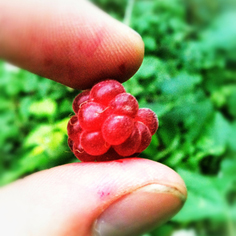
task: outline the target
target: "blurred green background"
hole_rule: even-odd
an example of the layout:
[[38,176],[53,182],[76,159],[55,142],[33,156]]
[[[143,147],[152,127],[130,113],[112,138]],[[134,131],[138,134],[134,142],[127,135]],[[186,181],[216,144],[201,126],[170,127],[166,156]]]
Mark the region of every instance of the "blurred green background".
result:
[[[236,230],[236,0],[230,0],[93,0],[97,5],[112,16],[129,25],[141,35],[145,43],[145,56],[142,66],[132,79],[125,83],[126,90],[136,96],[141,107],[148,107],[155,111],[159,118],[160,127],[149,148],[141,156],[166,164],[177,171],[185,181],[188,189],[188,199],[183,209],[170,221],[158,229],[144,235],[147,236],[236,236]],[[0,60],[0,125],[1,129],[0,142],[0,185],[4,185],[24,176],[43,169],[70,162],[78,162],[67,146],[66,124],[72,112],[71,104],[78,91],[66,87],[54,82],[14,67]]]

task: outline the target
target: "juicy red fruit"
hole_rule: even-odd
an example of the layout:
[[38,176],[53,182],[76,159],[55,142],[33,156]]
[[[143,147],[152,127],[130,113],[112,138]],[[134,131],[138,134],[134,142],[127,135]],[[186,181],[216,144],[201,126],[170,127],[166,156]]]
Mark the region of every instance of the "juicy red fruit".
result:
[[137,121],[139,122],[136,122],[135,124],[140,132],[141,142],[140,140],[140,145],[136,152],[140,153],[141,152],[146,149],[149,145],[151,141],[151,137],[152,137],[151,133],[147,126],[141,122]]
[[118,82],[114,80],[105,80],[95,85],[91,90],[87,90],[76,96],[72,104],[75,114],[70,120],[67,127],[68,135],[68,145],[78,159],[85,162],[95,161],[99,162],[104,161],[114,160],[122,158],[134,156],[147,148],[151,141],[151,137],[156,131],[158,127],[158,121],[155,113],[149,109],[145,108],[139,109],[137,100],[130,94],[126,93],[124,87]]
[[83,129],[89,131],[96,131],[100,130],[101,127],[108,114],[108,110],[107,107],[101,104],[93,102],[89,102],[81,106],[81,108],[79,111],[78,115],[80,124]]
[[157,131],[158,127],[158,120],[156,114],[150,109],[146,108],[143,108],[139,109],[136,117],[135,120],[139,121],[145,124],[149,129],[152,135]]
[[77,116],[72,116],[68,123],[67,128],[68,136],[69,136],[71,140],[77,140],[80,135],[82,131],[82,128],[81,127]]
[[123,86],[117,81],[111,80],[106,80],[97,84],[91,89],[90,96],[91,101],[97,102],[105,105],[109,105],[108,104],[114,97],[120,93],[126,92]]
[[114,149],[119,155],[124,156],[130,156],[137,152],[138,149],[141,143],[141,133],[138,128],[139,127],[135,126],[134,127],[131,134],[124,142],[119,145],[113,146]]
[[73,102],[72,106],[73,110],[75,113],[76,114],[77,114],[82,104],[88,102],[89,98],[90,91],[88,90],[86,90],[76,96]]
[[105,140],[109,143],[113,145],[117,145],[123,143],[131,134],[133,129],[134,123],[134,122],[131,118],[127,116],[111,115],[104,121],[102,128],[102,133]]
[[121,115],[126,115],[134,118],[135,117],[137,113],[139,108],[138,103],[134,96],[130,95],[132,94],[124,93],[119,93],[115,98],[110,101],[109,106],[112,110],[113,113]]
[[91,155],[101,155],[107,152],[110,147],[110,143],[109,145],[104,139],[100,131],[92,132],[84,131],[81,135],[81,145],[86,152]]

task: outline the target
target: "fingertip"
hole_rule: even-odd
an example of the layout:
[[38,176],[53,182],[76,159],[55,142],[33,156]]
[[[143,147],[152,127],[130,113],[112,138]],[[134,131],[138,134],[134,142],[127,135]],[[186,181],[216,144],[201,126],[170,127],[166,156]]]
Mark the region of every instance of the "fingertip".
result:
[[141,65],[144,57],[144,43],[140,35],[135,31],[127,26],[126,26],[122,24],[123,30],[123,37],[117,37],[117,47],[121,48],[117,50],[121,51],[120,56],[121,57],[120,62],[117,66],[117,71],[114,73],[113,78],[116,79],[121,82],[124,82],[130,78],[134,75]]
[[37,0],[33,1],[27,0],[23,0],[23,2],[16,1],[4,2],[2,7],[4,13],[2,18],[7,20],[7,24],[1,24],[0,31],[1,35],[0,46],[0,57],[16,65],[39,75],[53,80],[76,89],[84,89],[89,88],[97,82],[106,79],[115,79],[121,82],[125,81],[131,77],[138,69],[142,62],[144,54],[144,45],[141,37],[130,28],[102,11],[88,1],[84,1],[70,0],[66,1],[60,0]]
[[119,67],[119,69],[122,75],[119,77],[120,82],[124,82],[131,78],[137,71],[141,65],[144,57],[144,44],[142,39],[140,35],[135,33],[135,34],[131,35],[134,36],[129,38],[130,42],[130,47],[131,47],[129,51],[130,56],[126,57],[131,60],[127,60],[127,66],[126,73],[124,73],[125,69],[125,64],[121,64]]
[[[0,197],[2,210],[0,216],[5,216],[6,227],[0,229],[0,234],[8,229],[9,222],[17,222],[17,227],[11,228],[12,236],[16,231],[19,235],[23,235],[30,230],[36,235],[90,235],[93,230],[94,222],[100,222],[106,221],[105,229],[100,225],[95,226],[101,235],[104,231],[109,233],[110,227],[117,227],[124,226],[129,228],[127,232],[131,229],[135,232],[148,230],[154,225],[159,224],[172,216],[181,208],[186,197],[186,189],[183,181],[178,174],[166,166],[146,159],[136,158],[128,158],[115,161],[96,163],[75,163],[57,167],[36,173],[2,189]],[[113,216],[118,216],[117,211],[126,217],[128,224],[121,217],[113,218]],[[146,209],[147,217],[143,222],[141,216]],[[28,219],[34,222],[32,225],[25,225]],[[136,222],[143,223],[142,229]],[[128,207],[133,203],[132,212]],[[123,234],[121,229],[121,235],[137,235],[135,234]]]
[[96,83],[106,79],[112,79],[117,80],[120,82],[124,82],[132,77],[137,71],[141,65],[144,57],[144,44],[140,35],[132,29],[115,19],[95,8],[101,16],[100,17],[100,23],[93,18],[86,23],[91,34],[84,33],[80,30],[80,37],[83,41],[80,46],[78,51],[73,54],[73,60],[65,66],[69,68],[72,63],[72,69],[77,66],[77,70],[74,70],[72,74],[69,74],[61,78],[57,75],[55,79],[63,79],[60,82],[77,89],[87,89],[92,87]]

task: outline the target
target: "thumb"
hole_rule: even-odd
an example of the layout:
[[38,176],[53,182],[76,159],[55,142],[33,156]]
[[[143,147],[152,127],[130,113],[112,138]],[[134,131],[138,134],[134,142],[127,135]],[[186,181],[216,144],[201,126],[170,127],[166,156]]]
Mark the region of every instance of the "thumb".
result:
[[120,236],[139,235],[166,221],[172,216],[181,208],[186,197],[186,188],[181,178],[171,169],[161,164],[148,160],[136,158],[130,158],[116,161],[100,163],[78,163],[61,166],[39,172],[16,182],[3,188],[0,193],[0,221],[2,225],[0,228],[0,235],[30,235],[59,236],[63,235],[70,236],[74,235],[87,236],[106,236],[110,235],[115,236]]

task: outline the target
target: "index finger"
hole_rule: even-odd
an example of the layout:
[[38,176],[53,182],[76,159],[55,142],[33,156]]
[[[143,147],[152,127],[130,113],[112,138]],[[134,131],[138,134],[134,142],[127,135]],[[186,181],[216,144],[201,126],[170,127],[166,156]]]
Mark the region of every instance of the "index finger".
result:
[[108,15],[87,1],[70,0],[66,1],[60,0],[25,0],[21,1],[17,0],[0,0],[0,58],[4,59],[18,66],[37,74],[64,84],[73,88],[82,89],[88,88],[98,81],[110,78],[123,82],[131,77],[138,69],[143,59],[144,51],[143,41],[139,35],[131,29]]

